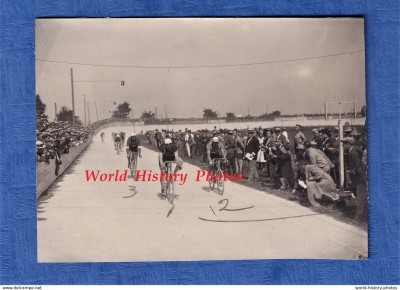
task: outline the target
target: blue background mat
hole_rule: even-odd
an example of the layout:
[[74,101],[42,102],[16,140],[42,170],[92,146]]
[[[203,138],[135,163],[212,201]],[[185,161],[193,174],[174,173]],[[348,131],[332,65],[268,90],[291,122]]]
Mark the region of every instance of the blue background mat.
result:
[[[399,206],[400,192],[399,187],[400,125],[399,68],[399,21],[400,9],[398,0],[379,0],[375,1],[313,0],[300,1],[286,0],[273,1],[259,0],[180,1],[164,0],[157,1],[99,0],[50,1],[14,0],[1,0],[0,5],[1,20],[0,39],[0,211],[0,284],[400,284]],[[276,16],[348,16],[365,15],[367,85],[370,213],[369,242],[369,261],[283,260],[134,263],[37,264],[36,228],[35,143],[35,102],[34,19],[40,17],[149,17]]]

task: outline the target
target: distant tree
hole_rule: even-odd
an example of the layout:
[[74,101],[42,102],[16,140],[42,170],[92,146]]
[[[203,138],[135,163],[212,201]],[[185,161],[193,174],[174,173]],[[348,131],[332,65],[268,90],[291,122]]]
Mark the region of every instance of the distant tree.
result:
[[84,125],[83,124],[79,118],[79,116],[75,116],[75,124],[80,126]]
[[361,108],[361,112],[360,113],[362,117],[366,117],[367,110],[366,106],[364,106]]
[[235,119],[236,119],[236,115],[234,113],[230,112],[229,112],[227,113],[226,114],[226,119],[230,120]]
[[150,122],[156,119],[156,114],[150,111],[144,111],[141,116],[140,119],[145,122]]
[[279,117],[281,114],[281,112],[277,110],[278,111],[273,111],[271,114],[272,117]]
[[129,103],[125,102],[121,104],[120,103],[117,107],[117,110],[114,110],[113,113],[112,117],[117,118],[127,118],[132,109],[128,106],[130,106]]
[[62,106],[57,116],[57,120],[60,121],[66,121],[72,124],[73,117],[73,113],[72,109],[70,109],[65,106]]
[[46,109],[46,104],[42,102],[42,101],[39,94],[37,94],[36,97],[36,114],[39,115],[44,114]]
[[203,118],[210,119],[216,119],[218,116],[217,112],[210,109],[206,109],[206,107],[203,111]]

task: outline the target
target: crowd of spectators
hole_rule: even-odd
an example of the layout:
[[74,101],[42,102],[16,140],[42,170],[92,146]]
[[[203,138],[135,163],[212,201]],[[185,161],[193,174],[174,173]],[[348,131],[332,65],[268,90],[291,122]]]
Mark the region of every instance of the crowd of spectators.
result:
[[343,138],[339,140],[339,129],[335,127],[313,129],[313,138],[306,138],[302,131],[302,126],[297,124],[293,136],[289,136],[286,128],[256,128],[245,131],[236,129],[232,130],[222,129],[192,131],[188,129],[175,131],[171,130],[151,130],[144,132],[148,143],[157,148],[167,136],[177,145],[180,156],[186,156],[190,158],[196,158],[205,163],[207,159],[206,146],[213,137],[218,137],[223,145],[224,144],[229,165],[226,169],[230,173],[242,174],[246,182],[258,182],[263,186],[270,186],[283,191],[290,191],[293,198],[297,198],[301,195],[305,195],[313,206],[320,206],[321,201],[335,202],[340,199],[339,188],[340,183],[339,164],[339,152],[340,142],[343,142],[344,154],[344,192],[348,192],[348,196],[357,199],[359,210],[358,215],[365,215],[367,198],[366,183],[366,139],[365,132],[358,132],[356,127],[346,124],[343,129]]
[[69,153],[71,147],[74,147],[86,142],[99,126],[108,122],[108,120],[103,120],[95,122],[88,126],[78,125],[72,126],[68,121],[53,121],[49,122],[48,118],[44,114],[36,115],[36,158],[37,162],[44,162],[49,164],[50,160],[54,159],[57,166],[56,175],[58,175],[58,167],[62,164],[61,155]]

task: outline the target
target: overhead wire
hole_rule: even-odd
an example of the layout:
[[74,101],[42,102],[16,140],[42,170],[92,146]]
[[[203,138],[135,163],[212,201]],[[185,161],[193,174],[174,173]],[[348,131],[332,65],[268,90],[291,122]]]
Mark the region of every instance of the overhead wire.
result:
[[[57,52],[51,49],[51,45],[42,27],[39,22],[37,22],[38,32],[39,37],[41,38],[43,42],[42,44],[46,49],[45,53],[49,56],[49,57],[53,55],[57,58],[59,58]],[[52,66],[69,82],[70,81],[70,77],[67,73],[67,72],[61,69],[59,68],[61,67],[54,65],[56,66]]]
[[281,60],[269,61],[246,63],[227,64],[211,65],[203,65],[181,66],[152,66],[130,65],[118,65],[102,64],[88,63],[74,62],[54,60],[42,59],[35,59],[38,61],[56,63],[63,64],[78,65],[100,67],[125,68],[148,69],[185,69],[208,68],[233,67],[262,65],[282,63],[309,60],[325,58],[338,56],[354,54],[355,53],[363,52],[366,50],[357,50],[351,51],[332,54],[308,57],[287,59]]

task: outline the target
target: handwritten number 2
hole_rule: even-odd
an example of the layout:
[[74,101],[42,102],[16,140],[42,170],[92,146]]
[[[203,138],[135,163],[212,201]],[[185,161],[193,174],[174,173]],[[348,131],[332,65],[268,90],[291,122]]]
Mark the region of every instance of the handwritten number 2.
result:
[[224,204],[222,203],[226,202],[224,206],[220,209],[218,210],[221,211],[238,211],[250,209],[254,207],[253,205],[247,207],[239,208],[235,208],[231,209],[233,208],[228,209],[227,207],[229,203],[229,200],[227,199],[223,199],[219,201],[218,204]]
[[223,199],[219,201],[218,204],[223,204],[221,203],[226,202],[225,206],[224,206],[220,209],[219,210],[219,211],[226,210],[227,207],[229,203],[229,200],[227,199]]

